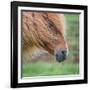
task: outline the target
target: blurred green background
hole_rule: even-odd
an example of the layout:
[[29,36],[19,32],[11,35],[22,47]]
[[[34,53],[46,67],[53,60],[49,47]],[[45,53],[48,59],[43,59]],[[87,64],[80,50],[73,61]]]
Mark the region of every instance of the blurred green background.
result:
[[40,76],[59,75],[72,75],[79,74],[79,14],[65,14],[66,28],[66,37],[69,49],[69,52],[67,60],[63,61],[65,62],[59,63],[56,61],[54,56],[45,55],[47,56],[45,57],[44,55],[44,58],[42,58],[40,57],[33,60],[29,60],[29,59],[26,60],[22,59],[22,77]]

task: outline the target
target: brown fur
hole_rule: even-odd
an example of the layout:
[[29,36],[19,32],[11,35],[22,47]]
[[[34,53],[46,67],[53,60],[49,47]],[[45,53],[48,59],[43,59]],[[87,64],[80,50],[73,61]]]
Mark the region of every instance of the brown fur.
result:
[[23,11],[22,14],[22,24],[23,36],[22,34],[23,42],[23,51],[26,52],[24,51],[29,51],[30,49],[30,53],[34,48],[40,48],[45,50],[52,54],[54,54],[55,51],[61,48],[66,49],[67,49],[66,42],[64,36],[65,23],[64,22],[64,16],[65,15],[56,13],[40,12],[35,12]]

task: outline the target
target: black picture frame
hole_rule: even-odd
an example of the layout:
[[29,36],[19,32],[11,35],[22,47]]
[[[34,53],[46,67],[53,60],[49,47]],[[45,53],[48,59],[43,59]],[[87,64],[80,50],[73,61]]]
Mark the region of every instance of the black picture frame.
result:
[[[12,2],[11,3],[11,86],[12,88],[25,87],[29,87],[44,86],[60,85],[76,84],[80,84],[87,83],[88,81],[87,72],[88,74],[87,69],[87,32],[88,34],[87,27],[88,23],[87,22],[87,15],[88,9],[87,11],[87,6],[81,5],[75,5],[59,4],[55,4],[43,3],[27,2],[22,2],[14,1]],[[26,7],[34,7],[47,8],[62,9],[71,9],[82,10],[84,13],[84,44],[83,42],[84,46],[84,55],[81,57],[84,57],[84,77],[83,79],[73,80],[56,81],[49,81],[39,82],[35,82],[19,83],[18,80],[18,7],[21,7],[19,6]]]

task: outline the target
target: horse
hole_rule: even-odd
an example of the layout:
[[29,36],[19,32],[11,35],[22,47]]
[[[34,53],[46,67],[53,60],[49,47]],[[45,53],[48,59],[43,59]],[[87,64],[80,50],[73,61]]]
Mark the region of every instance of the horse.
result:
[[27,54],[27,58],[30,54],[31,57],[32,55],[31,53],[38,50],[39,49],[45,50],[46,51],[51,54],[55,56],[57,61],[60,62],[64,61],[65,59],[66,61],[68,51],[68,47],[65,37],[65,23],[64,14],[60,13],[46,12],[38,12],[32,11],[34,12],[28,11],[22,11],[22,46],[23,54],[26,55],[25,53],[29,53]]

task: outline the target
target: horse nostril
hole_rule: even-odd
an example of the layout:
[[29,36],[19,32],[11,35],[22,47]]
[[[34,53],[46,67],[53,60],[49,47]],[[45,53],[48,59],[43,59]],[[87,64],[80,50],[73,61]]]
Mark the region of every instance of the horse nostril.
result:
[[65,54],[65,51],[61,51],[62,54]]
[[63,53],[61,54],[66,55],[66,51],[65,50],[60,52]]
[[56,58],[57,57],[60,55],[56,54]]

